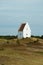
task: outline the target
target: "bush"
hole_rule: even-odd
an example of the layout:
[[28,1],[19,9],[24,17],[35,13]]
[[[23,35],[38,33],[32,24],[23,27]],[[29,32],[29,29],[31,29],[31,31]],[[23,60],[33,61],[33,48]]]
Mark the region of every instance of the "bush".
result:
[[9,39],[7,40],[17,38],[17,36],[0,36],[0,39]]
[[17,40],[17,45],[20,45],[20,43],[18,39]]
[[7,41],[7,44],[9,44],[9,41]]
[[0,51],[3,51],[4,50],[3,46],[1,49],[0,47]]
[[41,39],[43,39],[43,35],[42,34]]
[[31,37],[40,38],[40,36],[36,36],[32,35]]

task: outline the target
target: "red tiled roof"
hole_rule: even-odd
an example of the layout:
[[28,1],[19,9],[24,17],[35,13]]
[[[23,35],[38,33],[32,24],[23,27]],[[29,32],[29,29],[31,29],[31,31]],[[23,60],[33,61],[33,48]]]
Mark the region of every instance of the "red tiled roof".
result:
[[21,24],[21,25],[18,31],[23,31],[24,27],[25,27],[26,23],[25,23]]

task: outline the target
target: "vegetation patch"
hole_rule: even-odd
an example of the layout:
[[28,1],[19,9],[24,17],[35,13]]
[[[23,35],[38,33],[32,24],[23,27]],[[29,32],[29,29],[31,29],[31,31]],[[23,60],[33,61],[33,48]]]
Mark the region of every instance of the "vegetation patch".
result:
[[43,52],[39,51],[38,51],[34,53],[41,54],[43,55]]

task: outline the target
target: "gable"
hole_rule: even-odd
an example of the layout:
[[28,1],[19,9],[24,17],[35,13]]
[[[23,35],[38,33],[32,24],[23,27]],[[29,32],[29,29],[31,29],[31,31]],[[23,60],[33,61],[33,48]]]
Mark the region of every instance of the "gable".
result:
[[31,33],[31,30],[29,24],[28,26],[28,22],[25,26],[24,30],[22,31],[25,33]]

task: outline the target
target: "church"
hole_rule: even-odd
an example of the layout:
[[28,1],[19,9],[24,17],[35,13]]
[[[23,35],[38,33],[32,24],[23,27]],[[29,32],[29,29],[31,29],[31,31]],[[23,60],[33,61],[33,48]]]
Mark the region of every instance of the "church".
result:
[[31,36],[31,30],[29,25],[28,22],[26,23],[22,23],[19,28],[18,31],[18,39],[26,38],[30,38]]

